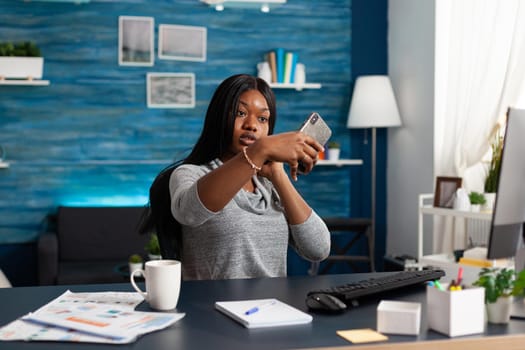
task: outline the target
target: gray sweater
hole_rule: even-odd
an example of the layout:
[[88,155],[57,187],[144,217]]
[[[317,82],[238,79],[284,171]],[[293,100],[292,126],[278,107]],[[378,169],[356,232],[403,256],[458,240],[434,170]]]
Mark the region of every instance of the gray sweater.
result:
[[328,256],[330,248],[330,234],[325,224],[313,210],[309,218],[301,224],[291,225],[287,223],[279,197],[271,182],[265,178],[254,176],[256,187],[255,194],[241,189],[222,210],[215,212],[208,210],[199,199],[197,189],[197,180],[223,163],[217,159],[206,165],[182,165],[175,169],[170,177],[171,210],[176,220],[182,224],[182,266],[184,280],[201,279],[222,279],[268,277],[283,277],[287,275],[286,265],[288,244],[294,247],[298,254],[309,261],[320,261]]

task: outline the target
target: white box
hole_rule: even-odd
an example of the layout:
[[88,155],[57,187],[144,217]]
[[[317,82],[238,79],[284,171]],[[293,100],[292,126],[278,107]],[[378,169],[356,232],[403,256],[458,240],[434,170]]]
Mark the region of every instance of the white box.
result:
[[444,291],[432,286],[427,286],[427,313],[428,327],[436,331],[447,335],[451,337],[465,335],[481,333],[484,331],[485,321],[485,303],[484,305],[485,292],[485,288],[467,288],[460,291],[446,291],[447,285],[443,283]]
[[377,307],[377,331],[381,333],[412,335],[418,335],[420,330],[421,308],[421,304],[414,302],[390,301],[382,300]]

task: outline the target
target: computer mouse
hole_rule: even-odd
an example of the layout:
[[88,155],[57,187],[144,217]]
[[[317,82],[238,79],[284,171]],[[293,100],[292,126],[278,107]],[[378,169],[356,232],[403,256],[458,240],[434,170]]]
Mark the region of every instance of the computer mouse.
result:
[[310,310],[317,311],[332,313],[337,313],[345,311],[347,308],[346,304],[336,297],[328,294],[320,293],[314,293],[307,296],[306,300],[306,304]]

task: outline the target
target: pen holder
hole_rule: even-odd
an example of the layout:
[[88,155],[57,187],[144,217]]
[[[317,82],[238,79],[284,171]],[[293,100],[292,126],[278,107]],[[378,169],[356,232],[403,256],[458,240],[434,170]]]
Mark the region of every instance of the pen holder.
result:
[[447,291],[447,284],[443,284],[444,291],[432,286],[427,286],[427,313],[428,327],[436,331],[447,335],[451,337],[481,333],[484,331],[485,319],[484,304],[485,288],[468,288],[458,291]]

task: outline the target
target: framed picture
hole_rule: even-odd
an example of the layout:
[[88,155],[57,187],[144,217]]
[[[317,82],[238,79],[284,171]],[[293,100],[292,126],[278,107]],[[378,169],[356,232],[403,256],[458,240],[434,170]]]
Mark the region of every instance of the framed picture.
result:
[[198,61],[202,62],[206,61],[207,31],[206,27],[176,25],[165,25],[161,24],[159,27],[159,32],[158,55],[160,59],[167,59],[187,61]]
[[434,207],[453,208],[456,191],[461,188],[462,182],[462,178],[458,177],[450,177],[438,176],[436,179],[435,193],[434,196]]
[[154,19],[151,17],[129,16],[119,16],[119,38],[118,36],[119,50],[118,55],[119,65],[126,66],[153,66],[154,62]]
[[195,75],[192,73],[147,73],[147,104],[149,108],[191,108],[195,107]]

